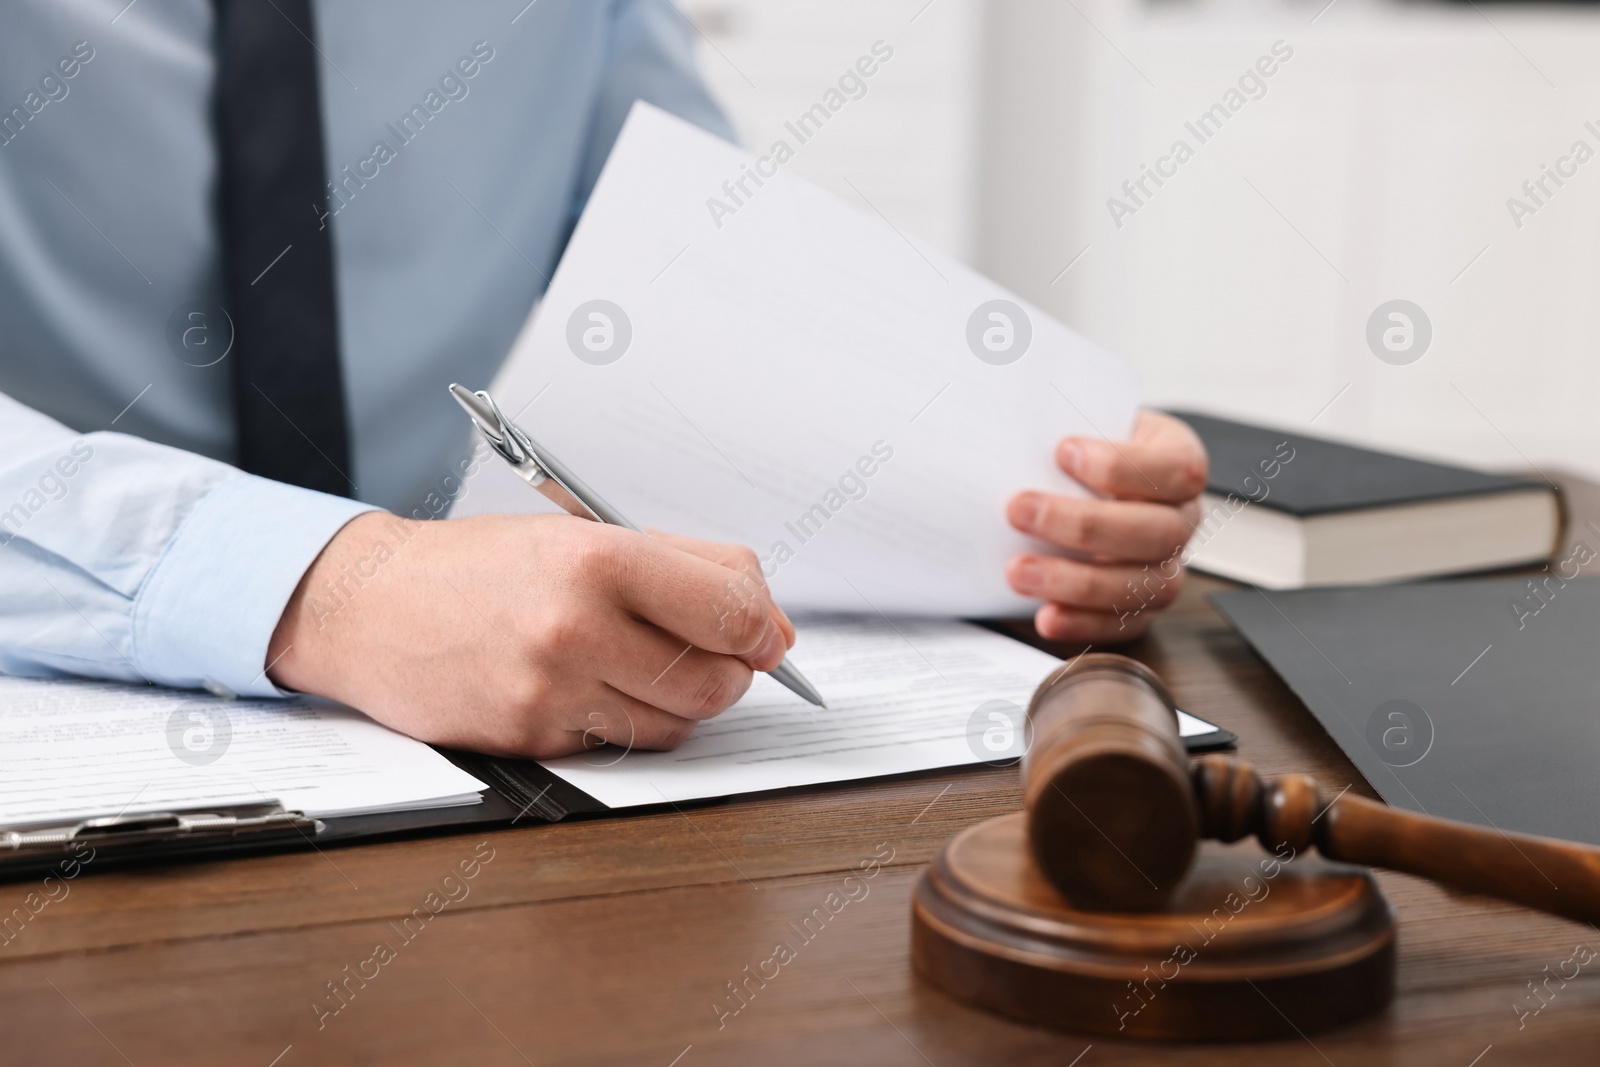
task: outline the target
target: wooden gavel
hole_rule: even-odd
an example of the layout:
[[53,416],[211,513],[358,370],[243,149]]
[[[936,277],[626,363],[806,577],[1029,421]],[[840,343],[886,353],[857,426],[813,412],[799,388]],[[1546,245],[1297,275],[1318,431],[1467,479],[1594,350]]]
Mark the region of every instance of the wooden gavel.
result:
[[1219,756],[1203,757],[1191,767],[1181,742],[1174,703],[1157,676],[1142,664],[1116,654],[1087,654],[1057,670],[1039,686],[1027,710],[1033,738],[1022,767],[1030,847],[1040,869],[1072,906],[1089,911],[1146,911],[1161,907],[1187,872],[1201,837],[1233,842],[1253,833],[1268,850],[1300,853],[1313,844],[1327,858],[1410,873],[1456,889],[1485,894],[1580,921],[1600,923],[1600,849],[1552,839],[1497,831],[1407,812],[1343,792],[1325,803],[1310,776],[1292,773],[1264,783],[1245,763]]

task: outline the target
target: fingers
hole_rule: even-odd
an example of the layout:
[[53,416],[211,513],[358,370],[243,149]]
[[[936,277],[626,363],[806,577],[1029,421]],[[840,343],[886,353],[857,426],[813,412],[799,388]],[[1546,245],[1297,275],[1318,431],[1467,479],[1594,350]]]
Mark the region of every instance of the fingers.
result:
[[1048,640],[1082,642],[1101,645],[1130,641],[1142,635],[1154,619],[1154,609],[1121,615],[1075,609],[1051,603],[1042,606],[1035,614],[1035,625],[1039,634]]
[[621,692],[648,705],[685,719],[700,720],[716,716],[736,702],[751,685],[752,669],[736,657],[714,654],[647,624],[631,621],[621,633],[614,633],[603,648],[597,649],[596,671],[600,679]]
[[1156,613],[1177,598],[1183,579],[1177,560],[1199,519],[1198,494],[1204,489],[1209,469],[1204,449],[1189,426],[1166,414],[1143,411],[1129,440],[1116,442],[1074,436],[1061,441],[1056,457],[1063,470],[1101,498],[1081,499],[1041,492],[1020,492],[1008,503],[1007,516],[1014,528],[1070,551],[1079,560],[1025,553],[1008,563],[1007,582],[1020,594],[1047,600],[1034,617],[1038,633],[1049,639],[1106,643],[1129,640],[1142,634]]
[[569,753],[605,745],[617,750],[616,759],[632,749],[671,750],[686,741],[697,722],[715,716],[736,702],[749,687],[753,671],[739,659],[706,651],[644,622],[631,620],[590,649],[592,674],[601,680],[604,697],[586,702],[565,715],[565,729],[561,743]]
[[707,652],[646,622],[613,610],[607,620],[591,610],[570,625],[546,626],[544,652],[550,656],[555,682],[543,671],[529,670],[522,686],[513,690],[501,707],[511,710],[501,735],[485,747],[495,752],[527,758],[547,758],[579,752],[603,743],[624,748],[672,749],[687,739],[696,723],[725,711],[745,693],[752,679],[751,668],[735,657]]
[[1179,503],[1196,497],[1205,487],[1208,471],[1206,452],[1194,432],[1182,421],[1160,412],[1142,411],[1130,440],[1117,442],[1085,437],[1067,437],[1057,447],[1057,460],[1062,469],[1092,491],[1127,500]]
[[602,696],[580,705],[565,715],[564,754],[600,749],[602,745],[615,750],[614,754],[596,755],[594,762],[604,764],[621,758],[631,750],[672,750],[688,739],[695,726],[695,720],[679,717],[614,690],[604,690]]
[[1176,563],[1138,566],[1130,564],[1095,564],[1049,556],[1025,555],[1012,559],[1005,570],[1008,582],[1018,594],[1047,600],[1067,609],[1117,615],[1164,608],[1177,599],[1183,585],[1183,570]]
[[774,617],[774,608],[764,585],[753,582],[747,575],[655,539],[607,527],[603,536],[589,538],[580,565],[589,572],[583,577],[603,589],[632,614],[703,650],[738,657],[756,669],[769,670],[781,662],[787,647],[786,634]]
[[[756,553],[745,546],[697,539],[666,533],[651,529],[651,536],[681,550],[742,573],[753,583],[770,594],[760,560]],[[795,632],[792,622],[780,606],[774,604],[774,619],[785,634],[786,644],[791,648],[795,640]]]
[[1007,518],[1016,529],[1072,551],[1107,559],[1143,562],[1166,560],[1180,551],[1187,542],[1198,518],[1198,505],[1191,500],[1179,507],[1136,501],[1082,499],[1027,490],[1014,496],[1007,507]]
[[757,554],[746,546],[696,539],[651,529],[650,536],[680,550],[732,569],[744,572],[758,585],[765,587],[766,583]]
[[698,720],[676,715],[645,703],[600,682],[570,680],[560,688],[560,700],[547,699],[548,689],[495,706],[500,714],[467,742],[450,730],[425,730],[430,741],[507,757],[529,759],[553,759],[606,745],[614,746],[620,754],[635,749],[664,750],[675,748],[689,738]]

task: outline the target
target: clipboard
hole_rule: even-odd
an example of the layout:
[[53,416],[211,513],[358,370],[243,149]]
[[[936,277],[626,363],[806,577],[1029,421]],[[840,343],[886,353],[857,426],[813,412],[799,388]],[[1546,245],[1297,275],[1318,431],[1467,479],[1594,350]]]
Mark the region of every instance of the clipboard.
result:
[[[435,747],[438,752],[487,783],[481,803],[316,819],[273,802],[148,811],[0,829],[0,884],[47,877],[75,878],[81,873],[317,849],[378,841],[506,828],[523,823],[553,823],[572,818],[649,814],[670,808],[668,804],[612,809],[535,761],[486,756]],[[1182,739],[1191,754],[1233,746],[1237,736],[1221,728]],[[744,797],[813,792],[831,787],[824,784],[679,802],[676,807],[705,807]],[[853,780],[849,784],[906,780],[988,765],[982,763]]]
[[[667,804],[612,809],[533,760],[510,759],[435,748],[454,763],[489,784],[480,803],[374,814],[312,818],[272,802],[135,812],[62,823],[46,823],[0,829],[0,883],[143,866],[212,860],[509,827],[523,823],[552,823],[574,818],[646,814],[669,808]],[[1236,735],[1220,729],[1182,739],[1191,754],[1233,746]],[[963,768],[956,767],[853,780],[851,784],[928,777]],[[830,786],[809,786],[738,795],[742,797],[816,791]],[[677,807],[717,805],[736,798],[720,797],[679,803]]]

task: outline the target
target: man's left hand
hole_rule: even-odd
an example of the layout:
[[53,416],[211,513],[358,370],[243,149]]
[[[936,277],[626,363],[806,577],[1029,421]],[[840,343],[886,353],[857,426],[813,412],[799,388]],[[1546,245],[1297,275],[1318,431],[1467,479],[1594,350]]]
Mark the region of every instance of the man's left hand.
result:
[[1045,600],[1034,618],[1039,634],[1048,639],[1104,643],[1130,640],[1144,633],[1155,613],[1178,597],[1184,575],[1179,557],[1199,518],[1198,495],[1207,483],[1208,463],[1203,446],[1188,425],[1166,414],[1142,411],[1130,440],[1117,442],[1072,436],[1059,442],[1056,459],[1063,470],[1100,498],[1083,499],[1038,491],[1021,491],[1008,502],[1007,518],[1016,529],[1067,550],[1074,558],[1032,554],[1018,555],[1007,565],[1006,580],[1017,593]]

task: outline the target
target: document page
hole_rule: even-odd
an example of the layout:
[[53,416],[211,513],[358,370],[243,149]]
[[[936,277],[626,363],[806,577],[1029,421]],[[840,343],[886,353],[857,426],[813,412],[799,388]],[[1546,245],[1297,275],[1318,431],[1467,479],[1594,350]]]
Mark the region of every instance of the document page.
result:
[[41,681],[0,676],[0,826],[215,804],[280,801],[285,808],[325,817],[479,802],[485,785],[422,743],[405,737],[350,709],[324,701],[224,700],[202,693],[86,681]]
[[[989,616],[1026,614],[1033,606],[1004,584],[1004,561],[1021,549],[1049,550],[1010,529],[1003,512],[1008,497],[1024,487],[1083,495],[1055,463],[1055,445],[1064,435],[1125,436],[1136,414],[1137,380],[1131,369],[1027,302],[896,227],[887,191],[868,190],[851,204],[788,174],[772,155],[752,155],[641,102],[632,111],[544,298],[493,388],[502,410],[637,524],[755,548],[780,602],[789,608],[914,615]],[[453,503],[453,515],[554,510],[498,460],[488,456],[477,464]]]
[[[691,800],[987,762],[1016,762],[1027,748],[1025,709],[1037,684],[1061,662],[1056,657],[975,625],[957,621],[847,616],[797,618],[798,641],[789,658],[825,694],[829,707],[817,709],[760,673],[743,699],[719,717],[702,723],[680,748],[671,752],[634,751],[621,742],[541,764],[596,799],[614,808]],[[1187,736],[1213,731],[1214,726],[1180,712],[1180,732]]]

